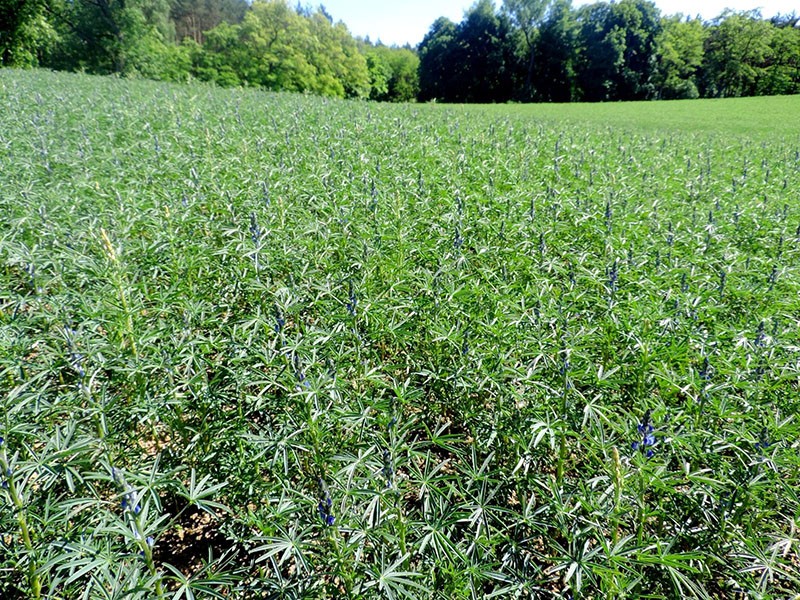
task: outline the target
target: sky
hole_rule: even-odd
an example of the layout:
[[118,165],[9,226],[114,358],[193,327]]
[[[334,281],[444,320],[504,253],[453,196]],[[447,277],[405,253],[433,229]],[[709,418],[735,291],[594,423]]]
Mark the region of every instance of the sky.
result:
[[[315,6],[322,4],[335,21],[343,21],[353,35],[367,37],[374,42],[379,40],[388,45],[410,43],[413,47],[420,42],[434,21],[442,15],[456,22],[461,21],[465,10],[474,4],[474,0],[313,0],[300,3]],[[768,18],[778,13],[800,12],[800,0],[701,0],[654,0],[662,13],[669,15],[677,13],[709,19],[716,17],[726,8],[737,10],[761,9],[763,18]],[[588,1],[572,0],[575,7],[589,3]],[[495,0],[495,5],[499,6],[503,0]]]

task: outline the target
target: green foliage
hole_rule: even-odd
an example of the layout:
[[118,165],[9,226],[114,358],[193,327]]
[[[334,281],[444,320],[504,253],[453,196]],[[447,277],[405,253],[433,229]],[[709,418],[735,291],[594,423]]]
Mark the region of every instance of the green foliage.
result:
[[466,14],[458,29],[458,47],[455,64],[450,67],[455,69],[459,78],[455,100],[463,102],[488,102],[507,101],[513,97],[513,85],[517,72],[517,64],[510,22],[506,16],[495,12],[492,0],[479,0]]
[[705,95],[716,97],[731,97],[755,95],[760,82],[766,75],[766,66],[771,58],[772,50],[771,44],[774,28],[769,22],[761,20],[757,12],[747,12],[739,13],[725,12],[711,29],[707,38],[704,57],[704,79]]
[[180,41],[189,38],[198,44],[202,44],[205,40],[205,34],[222,23],[237,24],[243,20],[249,5],[246,0],[172,0],[170,8],[170,16],[173,21],[176,39]]
[[800,28],[795,24],[777,28],[773,31],[770,42],[770,60],[764,77],[760,80],[757,92],[764,95],[781,94],[795,94],[800,93],[800,53]]
[[388,47],[380,44],[375,46],[365,45],[362,51],[366,57],[370,78],[371,86],[370,99],[380,101],[403,102],[411,102],[415,101],[419,92],[418,74],[419,66],[419,58],[415,52],[406,48]]
[[579,56],[579,44],[578,40],[579,26],[571,9],[569,0],[556,0],[552,5],[547,17],[542,23],[535,41],[533,55],[536,59],[533,65],[531,86],[535,86],[533,90],[535,100],[549,102],[569,102],[578,97],[576,67]]
[[43,57],[47,55],[58,40],[58,35],[45,17],[44,4],[41,0],[0,0],[0,65],[14,67],[25,67],[38,66]]
[[655,93],[654,79],[656,66],[656,40],[660,30],[659,12],[654,3],[643,0],[622,0],[617,3],[591,5],[578,10],[578,20],[581,25],[581,49],[577,72],[584,99],[591,101],[616,99],[623,100],[651,99]]
[[240,27],[232,28],[238,35],[238,39],[231,47],[237,58],[229,64],[244,84],[264,86],[269,89],[281,89],[291,91],[308,91],[315,82],[315,70],[308,52],[312,44],[309,20],[298,14],[283,1],[279,1],[254,2]]
[[419,81],[418,77],[419,63],[419,58],[416,52],[408,48],[400,48],[398,49],[393,49],[389,57],[389,61],[392,67],[392,76],[389,81],[389,96],[392,101],[407,102],[412,102],[416,100],[419,92]]
[[524,99],[529,100],[534,97],[533,82],[538,37],[548,12],[557,3],[552,0],[503,0],[502,7],[503,12],[508,15],[512,23],[521,31],[524,42],[523,49],[524,56],[523,61],[526,66]]
[[[504,101],[510,98],[540,101],[667,99],[793,93],[800,88],[800,49],[800,31],[792,18],[763,21],[756,12],[742,13],[727,12],[710,24],[677,16],[663,18],[654,3],[643,0],[623,0],[619,2],[600,2],[573,10],[568,0],[549,2],[521,0],[504,1],[501,15],[509,19],[505,28],[489,2],[477,3],[458,25],[441,18],[435,22],[420,46],[420,99],[468,102]],[[501,57],[509,46],[517,48],[518,62]]]
[[142,0],[123,1],[117,0],[76,0],[72,2],[61,0],[53,0],[48,7],[49,20],[60,35],[59,42],[48,59],[46,64],[61,68],[78,69],[101,74],[116,73],[121,74],[154,73],[159,67],[151,63],[159,60],[166,51],[159,46],[169,42],[172,29],[168,17],[169,6],[165,2]]
[[420,62],[419,72],[420,90],[419,100],[426,101],[439,99],[446,100],[454,95],[455,89],[453,70],[456,64],[457,28],[456,24],[442,16],[434,22],[419,46]]
[[800,92],[800,29],[794,16],[761,20],[759,12],[727,12],[711,22],[662,16],[652,1],[599,2],[573,10],[570,0],[504,0],[499,12],[491,0],[476,1],[459,24],[440,17],[433,24],[418,49],[391,47],[355,38],[323,8],[293,7],[285,0],[150,0],[0,0],[0,60],[4,66],[35,66],[176,81],[194,78],[224,86],[250,86],[344,98],[368,98],[379,101],[408,102],[416,100],[479,103],[515,101],[566,102],[580,100],[689,99],[703,97],[791,94]]
[[254,1],[240,25],[223,23],[207,33],[202,53],[196,55],[195,74],[201,79],[227,85],[246,85],[263,87],[267,89],[306,92],[335,97],[367,97],[370,92],[370,77],[367,61],[344,25],[331,23],[320,10],[308,15],[299,14],[283,0]]
[[[74,2],[63,0],[4,0],[0,13],[4,28],[0,32],[0,48],[3,64],[11,66],[45,66],[104,74],[111,73],[173,81],[186,81],[191,76],[225,86],[249,85],[268,89],[315,93],[328,96],[367,98],[374,92],[365,53],[342,23],[334,23],[322,8],[315,11],[292,9],[285,0],[272,0],[248,4],[235,0],[172,0],[78,0]],[[385,100],[414,100],[417,92],[417,59],[408,49],[378,50],[387,69],[383,90],[373,95]],[[377,54],[374,55],[372,76],[376,75]]]
[[762,20],[757,12],[741,12],[726,12],[712,25],[706,42],[703,60],[705,95],[724,97],[797,93],[800,88],[799,66],[800,62],[800,31],[791,20],[784,25]]
[[189,44],[176,45],[165,43],[155,37],[151,37],[146,39],[147,43],[138,47],[139,52],[134,61],[135,75],[151,79],[164,81],[183,82],[188,81],[193,63],[193,54],[194,48]]
[[308,54],[315,67],[318,84],[311,90],[324,95],[339,97],[360,98],[368,97],[370,93],[370,80],[366,60],[359,50],[357,45],[344,24],[340,23],[334,24],[328,19],[321,8],[310,16],[311,32],[314,44]]
[[382,100],[388,96],[389,86],[389,81],[392,75],[391,67],[379,51],[370,49],[365,52],[370,80],[370,99],[377,100]]
[[0,228],[0,598],[323,598],[790,597],[798,588],[798,316],[800,312],[800,203],[790,192],[800,185],[798,98],[546,106],[454,106],[373,104],[302,95],[5,68],[0,82]]
[[480,0],[468,10],[462,22],[457,25],[443,18],[436,21],[420,45],[420,99],[425,100],[435,99],[448,102],[500,102],[510,100],[513,95],[513,84],[518,71],[518,64],[515,51],[516,45],[511,33],[511,26],[507,15],[496,15],[492,1]]
[[660,95],[665,99],[690,99],[699,97],[698,80],[704,57],[704,44],[709,32],[699,19],[684,19],[679,15],[674,17],[662,19],[662,28],[658,41],[658,71]]
[[200,46],[193,40],[185,40],[184,44],[189,48],[192,59],[192,72],[198,79],[215,83],[224,87],[236,86],[242,83],[239,73],[241,69],[240,65],[247,60],[239,44],[239,26],[222,23],[210,31],[206,32],[204,46]]

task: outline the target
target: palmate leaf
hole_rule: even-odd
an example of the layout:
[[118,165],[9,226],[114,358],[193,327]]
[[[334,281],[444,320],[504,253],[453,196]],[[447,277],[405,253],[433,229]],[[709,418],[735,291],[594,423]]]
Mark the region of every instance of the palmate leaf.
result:
[[254,538],[253,541],[260,544],[249,551],[256,556],[256,564],[274,558],[282,566],[290,562],[302,573],[309,574],[311,567],[306,556],[310,547],[310,535],[312,531],[311,526],[298,531],[299,526],[295,523],[287,530],[281,527],[277,528],[281,536],[262,536]]
[[406,554],[401,556],[393,563],[386,568],[381,570],[374,566],[369,569],[374,578],[362,587],[368,589],[376,587],[390,600],[401,598],[416,599],[423,593],[428,593],[428,588],[414,580],[420,578],[422,574],[404,570],[410,554]]
[[560,554],[557,558],[558,562],[547,570],[548,575],[563,572],[562,579],[564,583],[577,594],[582,593],[587,578],[591,584],[595,579],[595,572],[600,565],[598,561],[602,546],[592,544],[596,541],[592,538],[585,538],[575,537],[566,548],[559,546]]
[[452,493],[455,476],[452,472],[448,470],[451,460],[438,461],[431,452],[421,453],[421,466],[416,462],[409,463],[409,487],[416,488],[418,499],[422,500],[425,511],[429,510],[433,498],[443,498],[448,499]]
[[699,598],[705,600],[711,597],[703,585],[697,581],[697,576],[703,573],[705,566],[707,570],[710,560],[708,555],[698,551],[694,552],[676,553],[671,552],[669,543],[660,543],[641,548],[633,553],[629,553],[628,557],[632,563],[662,568],[667,571],[674,587],[674,592],[681,597]]
[[364,499],[369,499],[363,505],[361,519],[369,528],[378,527],[387,516],[392,516],[386,514],[383,508],[384,500],[384,495],[382,492],[370,489],[351,490],[353,496],[363,502]]
[[666,568],[673,583],[677,595],[682,598],[697,598],[703,600],[710,600],[712,597],[704,587],[696,581],[688,574],[682,570],[667,564]]
[[198,481],[195,469],[193,467],[190,471],[190,477],[188,487],[182,488],[181,492],[188,502],[196,506],[202,510],[216,516],[214,511],[229,512],[229,508],[220,502],[209,499],[214,497],[216,493],[227,485],[227,482],[215,484],[209,484],[212,480],[211,475],[206,475]]
[[211,549],[209,549],[209,560],[205,561],[200,569],[188,576],[169,563],[164,564],[165,569],[172,574],[166,577],[174,580],[178,586],[173,593],[172,600],[194,600],[198,598],[229,598],[230,591],[240,583],[244,575],[236,567],[233,563],[235,557],[231,554],[211,561]]
[[94,545],[84,544],[72,544],[62,547],[68,552],[56,555],[41,568],[56,569],[45,593],[48,598],[116,599],[141,598],[152,598],[156,577],[148,573],[144,562],[138,554],[122,554],[116,549],[109,547],[99,548]]
[[800,586],[800,579],[793,565],[783,557],[780,545],[772,545],[766,548],[762,547],[763,540],[749,539],[744,542],[746,547],[734,555],[736,560],[740,564],[739,572],[751,574],[757,577],[757,589],[759,593],[766,594],[771,586],[779,579],[790,582],[792,587]]
[[52,572],[51,585],[54,589],[69,589],[72,585],[81,580],[81,587],[87,588],[91,586],[87,583],[93,580],[102,579],[104,574],[113,570],[115,563],[119,562],[121,557],[119,551],[101,542],[91,540],[81,543],[56,544],[52,546],[50,559],[41,565],[42,572]]
[[430,517],[420,524],[420,532],[422,536],[419,541],[419,553],[424,554],[430,550],[438,561],[445,561],[451,564],[466,564],[466,555],[455,540],[453,534],[459,522],[466,516],[465,512],[456,509],[444,499],[436,499],[433,504]]
[[299,468],[302,455],[308,453],[309,449],[302,443],[302,439],[306,432],[305,426],[292,427],[272,432],[272,437],[268,438],[258,435],[246,434],[242,437],[262,449],[253,458],[254,462],[270,454],[267,460],[273,469],[280,468],[286,477],[293,468]]

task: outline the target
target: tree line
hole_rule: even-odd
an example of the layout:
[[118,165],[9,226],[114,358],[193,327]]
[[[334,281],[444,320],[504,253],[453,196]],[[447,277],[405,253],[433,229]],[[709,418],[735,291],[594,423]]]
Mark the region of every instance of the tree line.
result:
[[291,6],[284,0],[103,0],[0,0],[0,59],[5,66],[34,66],[99,73],[115,73],[174,81],[193,78],[228,86],[247,86],[386,101],[503,102],[557,102],[698,98],[800,93],[800,19],[794,15],[762,19],[758,11],[726,12],[711,21],[662,14],[652,1],[636,0],[601,2],[574,8],[569,0],[504,0],[498,8],[491,0],[477,0],[458,24],[442,16],[433,23],[418,48],[388,46],[353,37],[343,23],[335,21],[323,7]]
[[4,66],[36,66],[101,74],[118,74],[181,82],[193,77],[225,86],[257,86],[272,90],[307,92],[328,96],[363,98],[385,101],[413,101],[418,93],[418,56],[412,48],[389,47],[353,37],[342,22],[336,23],[324,8],[292,7],[283,0],[143,0],[0,0],[0,59]]
[[662,15],[654,3],[644,0],[624,0],[596,3],[573,8],[568,0],[504,0],[499,11],[490,0],[478,0],[458,24],[444,18],[437,19],[420,45],[420,100],[435,99],[450,102],[550,101],[555,102],[668,99],[786,94],[800,93],[800,29],[796,15],[763,20],[757,11],[726,12],[711,21]]

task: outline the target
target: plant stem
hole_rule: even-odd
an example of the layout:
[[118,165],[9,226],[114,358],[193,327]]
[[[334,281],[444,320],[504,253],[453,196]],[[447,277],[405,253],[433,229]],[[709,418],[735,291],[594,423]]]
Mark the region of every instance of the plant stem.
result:
[[622,467],[619,452],[617,448],[613,446],[612,451],[612,455],[614,466],[614,484],[615,490],[614,505],[613,528],[613,542],[615,546],[618,541],[619,537],[619,513],[624,482],[622,472]]
[[24,505],[9,467],[6,451],[3,449],[0,455],[0,467],[5,475],[8,486],[8,490],[12,500],[23,540],[28,556],[28,578],[33,598],[37,599],[41,598],[41,582],[38,575],[36,562],[34,559],[34,551],[31,533],[27,522]]
[[644,475],[640,468],[639,475],[639,501],[638,514],[637,537],[637,543],[641,546],[643,538],[645,519],[645,502],[646,484]]
[[144,535],[144,528],[141,522],[141,513],[139,514],[134,514],[132,519],[137,536],[137,540],[143,555],[149,572],[155,579],[155,588],[156,596],[160,599],[164,598],[163,589],[160,576],[155,566],[153,555],[152,548]]
[[101,234],[107,257],[114,267],[114,281],[125,318],[125,322],[126,332],[130,349],[135,358],[138,358],[138,352],[134,337],[134,331],[133,318],[128,303],[127,298],[123,284],[123,279],[117,255],[113,245],[105,229],[101,228]]

